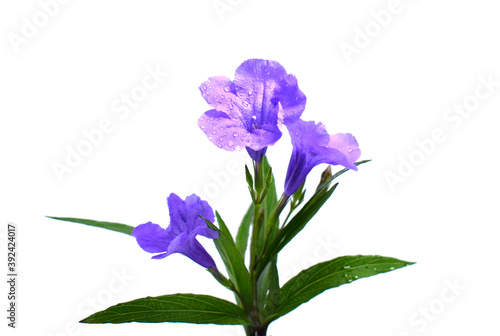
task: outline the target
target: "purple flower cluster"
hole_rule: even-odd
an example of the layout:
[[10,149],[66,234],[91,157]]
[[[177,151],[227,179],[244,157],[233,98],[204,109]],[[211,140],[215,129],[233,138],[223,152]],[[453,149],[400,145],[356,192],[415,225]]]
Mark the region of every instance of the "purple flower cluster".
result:
[[285,182],[285,195],[290,196],[299,188],[312,168],[321,163],[343,166],[350,169],[357,170],[355,163],[360,156],[360,151],[355,137],[350,134],[338,134],[328,135],[323,124],[303,121],[300,118],[305,108],[306,98],[303,92],[298,88],[297,79],[289,73],[276,61],[257,59],[251,59],[244,62],[237,68],[234,82],[225,77],[211,77],[199,87],[206,101],[213,109],[205,112],[199,120],[199,126],[205,133],[210,141],[220,148],[230,151],[246,148],[252,159],[259,162],[268,148],[281,138],[281,126],[285,124],[291,136],[293,148]]
[[[212,109],[205,112],[199,119],[198,124],[212,143],[227,151],[246,149],[253,160],[259,162],[264,156],[268,147],[276,143],[282,136],[281,128],[284,124],[290,133],[293,149],[285,180],[284,194],[286,199],[295,193],[305,180],[309,172],[317,165],[323,163],[343,166],[350,169],[357,170],[355,163],[360,156],[360,149],[354,136],[348,133],[328,134],[323,124],[300,119],[306,103],[306,96],[298,87],[297,80],[294,75],[288,74],[278,62],[258,59],[251,59],[244,62],[237,68],[234,81],[222,76],[210,78],[199,87],[202,95]],[[196,239],[198,235],[213,239],[219,238],[219,232],[209,228],[204,220],[214,221],[214,213],[209,204],[193,194],[184,200],[172,193],[167,199],[170,213],[170,225],[165,229],[156,224],[150,222],[137,226],[132,233],[141,248],[147,252],[156,254],[152,259],[160,259],[174,253],[181,253],[207,269],[217,270],[214,260]]]

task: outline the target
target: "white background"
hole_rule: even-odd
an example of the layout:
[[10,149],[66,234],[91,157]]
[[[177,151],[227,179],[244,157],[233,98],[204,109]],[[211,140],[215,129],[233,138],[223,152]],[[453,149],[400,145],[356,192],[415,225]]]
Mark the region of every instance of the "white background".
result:
[[[370,335],[379,336],[499,334],[498,322],[498,209],[500,180],[498,170],[500,87],[499,8],[494,1],[399,1],[320,1],[208,0],[200,1],[71,1],[51,7],[52,17],[42,13],[41,2],[25,0],[0,4],[1,42],[0,154],[2,265],[6,265],[6,223],[18,224],[18,330],[6,328],[7,287],[1,282],[1,328],[11,335],[210,335],[242,335],[238,327],[168,324],[87,325],[75,323],[92,312],[92,303],[99,308],[145,296],[184,292],[210,294],[232,300],[231,293],[219,286],[207,272],[181,255],[154,261],[127,235],[49,219],[43,216],[67,216],[120,222],[135,225],[149,221],[169,225],[166,197],[173,191],[183,197],[199,190],[222,215],[234,233],[249,201],[243,175],[233,173],[249,161],[245,154],[224,152],[211,144],[197,126],[197,120],[208,108],[197,88],[209,76],[222,75],[232,78],[239,63],[252,57],[279,61],[289,73],[295,74],[308,100],[303,119],[323,122],[331,133],[351,132],[358,138],[363,158],[374,161],[342,176],[337,192],[303,232],[281,253],[279,265],[283,282],[310,264],[348,254],[379,254],[417,262],[411,267],[363,280],[324,293],[271,325],[269,335]],[[66,163],[68,152],[86,139],[83,131],[91,131],[110,118],[113,129],[59,180],[52,166]],[[113,108],[123,95],[138,90],[149,68],[169,73],[127,116]],[[268,153],[281,189],[291,149],[287,133]],[[466,103],[471,111],[466,118],[448,110]],[[312,190],[323,167],[312,171],[308,186]],[[441,143],[429,145],[434,130],[441,129]],[[383,25],[377,22],[373,13],[384,13],[391,8],[391,18],[382,15]],[[487,91],[479,78],[498,83]],[[349,56],[341,50],[349,44],[357,50]],[[392,188],[386,176],[400,176]],[[215,253],[211,241],[202,240],[209,251]],[[30,32],[27,21],[41,26]],[[425,155],[416,142],[427,143]],[[402,166],[402,161],[413,161],[412,168]],[[366,28],[371,36],[363,38]]]

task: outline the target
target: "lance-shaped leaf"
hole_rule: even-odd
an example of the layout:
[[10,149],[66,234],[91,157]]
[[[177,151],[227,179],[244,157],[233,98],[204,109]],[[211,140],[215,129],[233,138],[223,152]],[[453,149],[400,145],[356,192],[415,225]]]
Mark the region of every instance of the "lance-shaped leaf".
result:
[[238,249],[243,257],[244,258],[248,244],[249,232],[251,224],[253,220],[254,211],[254,207],[253,203],[252,203],[243,218],[238,230],[235,243]]
[[162,322],[178,322],[202,324],[237,325],[249,325],[248,314],[235,304],[218,298],[206,295],[186,294],[174,294],[155,297],[149,297],[137,299],[129,302],[118,304],[96,313],[79,322],[88,323],[116,323],[139,322],[159,323]]
[[230,278],[244,303],[247,307],[251,307],[252,290],[249,272],[244,263],[243,257],[236,246],[231,234],[218,212],[216,212],[216,216],[219,228],[215,227],[210,221],[206,221],[210,228],[220,231],[219,239],[214,239],[215,245],[225,265]]
[[258,306],[259,312],[266,316],[275,311],[276,306],[280,301],[280,297],[279,276],[277,266],[277,256],[275,256],[268,264],[267,266],[260,275],[257,284],[257,294]]
[[281,229],[279,231],[265,251],[260,264],[259,263],[258,275],[264,269],[272,258],[280,252],[283,247],[287,244],[300,232],[319,210],[332,194],[338,184],[338,183],[333,186],[325,193],[316,193],[293,218]]
[[[308,223],[331,196],[338,185],[337,183],[330,187],[332,181],[350,169],[343,169],[326,180],[321,182],[315,193],[292,219],[280,230],[266,249],[257,273],[260,273],[274,255],[278,254]],[[357,166],[370,161],[371,160],[365,160],[354,163]]]
[[326,290],[363,278],[390,271],[410,265],[415,263],[400,260],[393,258],[374,255],[356,255],[339,257],[332,260],[317,264],[301,272],[296,276],[288,281],[281,289],[281,298],[280,303],[273,314],[267,317],[268,322],[272,321],[286,314]]
[[83,224],[96,227],[131,235],[132,231],[134,227],[124,224],[117,223],[113,222],[98,221],[86,219],[73,218],[67,217],[54,217],[46,216],[49,218],[65,221]]
[[273,216],[273,211],[277,205],[278,201],[276,188],[274,176],[272,172],[272,169],[266,156],[262,159],[263,165],[263,169],[266,175],[266,193],[262,203],[264,211],[264,224],[265,229],[260,230],[260,235],[258,239],[257,250],[261,252],[265,244],[265,239],[272,239],[278,230],[279,222],[277,221],[273,221],[271,217]]

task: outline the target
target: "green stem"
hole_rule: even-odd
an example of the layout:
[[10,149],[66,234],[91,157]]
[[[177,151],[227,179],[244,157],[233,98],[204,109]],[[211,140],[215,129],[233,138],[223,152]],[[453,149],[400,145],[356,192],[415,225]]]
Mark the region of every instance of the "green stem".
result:
[[[258,312],[258,302],[257,279],[258,281],[256,270],[258,266],[258,242],[260,235],[263,216],[261,216],[262,200],[261,194],[264,181],[263,180],[263,160],[259,162],[254,162],[255,196],[253,200],[254,206],[254,213],[252,227],[252,233],[250,247],[250,276],[252,288],[252,305],[250,314],[255,325],[260,326],[260,318]],[[247,328],[246,327],[247,335],[266,335],[264,334],[256,334],[257,327],[251,326]]]
[[259,327],[251,327],[245,328],[247,336],[266,336],[267,334],[267,330],[268,326],[266,324],[265,326]]

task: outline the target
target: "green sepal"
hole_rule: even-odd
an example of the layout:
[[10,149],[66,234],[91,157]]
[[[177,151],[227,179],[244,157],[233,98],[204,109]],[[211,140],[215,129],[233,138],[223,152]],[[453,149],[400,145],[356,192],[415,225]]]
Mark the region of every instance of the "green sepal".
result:
[[247,165],[245,165],[245,170],[246,180],[248,185],[250,189],[254,189],[253,178],[249,170]]

